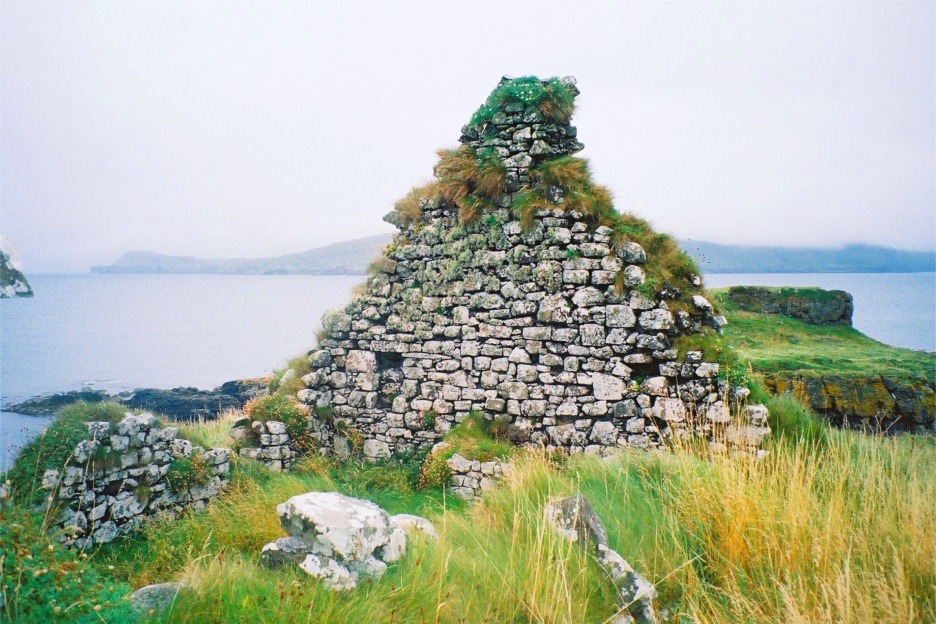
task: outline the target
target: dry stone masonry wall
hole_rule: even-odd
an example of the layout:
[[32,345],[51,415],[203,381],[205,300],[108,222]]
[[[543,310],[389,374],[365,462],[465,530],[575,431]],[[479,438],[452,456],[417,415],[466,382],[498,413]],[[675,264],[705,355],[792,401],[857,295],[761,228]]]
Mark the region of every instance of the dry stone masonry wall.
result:
[[480,497],[483,492],[491,490],[499,480],[510,474],[512,467],[510,463],[496,459],[489,461],[471,460],[457,453],[445,461],[451,473],[449,488],[452,493],[466,500],[473,500]]
[[290,445],[291,440],[284,423],[277,421],[265,421],[242,419],[234,423],[232,430],[232,437],[236,444],[240,446],[238,453],[241,457],[258,460],[274,471],[288,471],[296,457],[296,453]]
[[[56,524],[66,545],[83,548],[106,543],[137,528],[145,516],[159,513],[175,515],[187,508],[200,509],[224,487],[230,471],[230,451],[226,448],[216,448],[207,451],[178,436],[178,427],[162,427],[152,414],[128,414],[118,423],[88,422],[88,438],[78,443],[68,465],[61,470],[49,470],[44,474],[42,487],[50,491],[63,508]],[[167,475],[174,460],[183,462],[197,473],[193,480],[185,481],[186,488],[171,487]]]
[[[377,263],[362,292],[344,309],[327,314],[322,323],[327,336],[310,355],[311,369],[297,398],[330,414],[330,421],[364,436],[363,452],[371,460],[436,444],[450,428],[473,412],[509,420],[508,435],[516,444],[572,452],[602,453],[616,446],[657,447],[672,435],[733,429],[725,443],[753,451],[767,430],[762,420],[738,424],[730,412],[739,413],[747,394],[745,389],[733,390],[719,378],[719,364],[705,361],[701,351],[678,352],[676,339],[724,323],[704,297],[646,283],[646,270],[654,261],[637,242],[613,243],[611,231],[581,212],[562,206],[539,208],[524,225],[509,207],[534,180],[536,164],[581,150],[572,125],[545,120],[534,108],[508,104],[477,125],[462,128],[462,144],[494,150],[506,168],[505,190],[477,221],[463,223],[453,202],[422,200],[421,218],[410,221],[393,212],[386,218],[400,229]],[[327,450],[342,438],[318,422],[320,442]],[[545,192],[552,203],[562,203],[563,189],[550,187]]]

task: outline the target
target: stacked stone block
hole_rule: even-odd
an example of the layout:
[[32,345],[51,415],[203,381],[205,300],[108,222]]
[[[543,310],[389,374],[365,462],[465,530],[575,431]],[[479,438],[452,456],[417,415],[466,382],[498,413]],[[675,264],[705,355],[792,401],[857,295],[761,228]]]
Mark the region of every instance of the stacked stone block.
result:
[[470,460],[457,453],[445,462],[451,472],[449,490],[454,494],[466,500],[473,500],[481,496],[483,492],[491,490],[497,481],[510,473],[512,465],[497,459],[486,461]]
[[290,445],[291,440],[284,423],[277,421],[263,421],[244,419],[236,422],[232,431],[232,436],[237,443],[242,446],[239,450],[239,456],[259,461],[274,471],[288,471],[297,455]]
[[[521,103],[510,103],[494,114],[490,121],[477,125],[470,124],[463,127],[459,142],[478,151],[490,148],[499,156],[507,169],[506,193],[513,193],[532,183],[529,170],[544,160],[577,153],[585,147],[577,139],[577,129],[567,123],[558,123],[545,117],[541,111],[534,106],[525,106]],[[562,80],[574,94],[578,94],[574,79],[570,77]],[[501,199],[503,208],[509,206],[510,196]],[[552,198],[558,201],[561,197],[556,195],[559,189],[552,189]]]
[[[300,401],[328,410],[335,422],[362,435],[364,456],[373,459],[432,446],[473,411],[509,421],[509,437],[517,444],[571,452],[602,453],[615,446],[657,447],[669,437],[700,431],[714,434],[728,426],[724,415],[740,410],[744,399],[719,379],[719,367],[694,350],[680,356],[674,341],[708,326],[719,330],[724,321],[701,295],[685,293],[669,284],[646,286],[647,265],[654,261],[637,242],[611,245],[612,232],[574,209],[539,209],[526,229],[509,208],[492,208],[472,224],[459,223],[457,206],[428,200],[422,204],[422,218],[412,221],[393,213],[386,218],[400,230],[366,282],[364,291],[343,309],[327,314],[322,323],[328,336],[310,355],[312,372],[302,378],[307,388],[297,393]],[[498,205],[508,206],[536,176],[530,168],[543,159],[566,155],[582,148],[571,125],[544,122],[536,109],[508,105],[487,122],[463,129],[462,142],[477,148],[494,148],[507,167],[507,188]],[[546,189],[550,201],[561,201],[562,189]],[[336,437],[322,433],[323,446]],[[695,275],[693,290],[702,284]]]
[[[50,491],[62,510],[56,522],[65,544],[82,548],[108,542],[139,527],[144,517],[158,513],[175,515],[188,508],[201,509],[211,499],[221,492],[230,472],[230,449],[216,448],[207,451],[178,436],[178,427],[162,427],[152,414],[128,414],[118,423],[88,422],[88,437],[77,445],[70,461],[62,470],[49,470],[43,476],[42,487]],[[208,481],[178,493],[169,491],[166,477],[173,459],[196,458],[205,465],[210,475]]]

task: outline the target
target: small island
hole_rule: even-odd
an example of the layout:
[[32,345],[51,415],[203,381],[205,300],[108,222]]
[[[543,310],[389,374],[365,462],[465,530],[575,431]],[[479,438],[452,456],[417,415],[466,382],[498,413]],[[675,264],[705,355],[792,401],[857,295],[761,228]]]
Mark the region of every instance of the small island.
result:
[[33,297],[33,291],[22,271],[22,267],[12,241],[7,238],[0,238],[0,298]]

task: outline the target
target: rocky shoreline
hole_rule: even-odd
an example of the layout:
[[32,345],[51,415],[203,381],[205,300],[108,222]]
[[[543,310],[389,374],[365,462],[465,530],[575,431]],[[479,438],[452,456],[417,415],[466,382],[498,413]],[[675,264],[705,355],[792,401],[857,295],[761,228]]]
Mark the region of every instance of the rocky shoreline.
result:
[[183,422],[214,419],[225,410],[241,408],[247,401],[268,392],[266,384],[256,379],[228,381],[210,391],[191,387],[179,387],[171,389],[144,388],[112,394],[102,390],[88,390],[72,391],[37,397],[6,406],[3,410],[31,416],[49,416],[66,406],[78,402],[97,403],[111,401],[120,403],[131,409],[141,409],[164,415],[176,421]]

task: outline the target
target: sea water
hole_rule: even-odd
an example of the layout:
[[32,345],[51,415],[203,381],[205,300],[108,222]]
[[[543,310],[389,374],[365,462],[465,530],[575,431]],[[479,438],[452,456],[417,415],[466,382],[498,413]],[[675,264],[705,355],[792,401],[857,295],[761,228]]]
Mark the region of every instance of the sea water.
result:
[[[267,375],[312,347],[322,314],[349,301],[353,287],[365,278],[358,276],[86,275],[30,275],[35,297],[0,300],[0,404],[5,405],[35,396],[90,387],[114,392],[141,387],[168,388],[182,386],[213,388],[228,380]],[[855,303],[854,324],[859,330],[884,343],[917,349],[936,350],[936,275],[929,273],[905,274],[778,274],[706,275],[707,287],[741,284],[760,285],[818,286],[852,292]],[[0,416],[0,471],[8,467],[16,450],[40,431],[49,420],[3,412]]]

